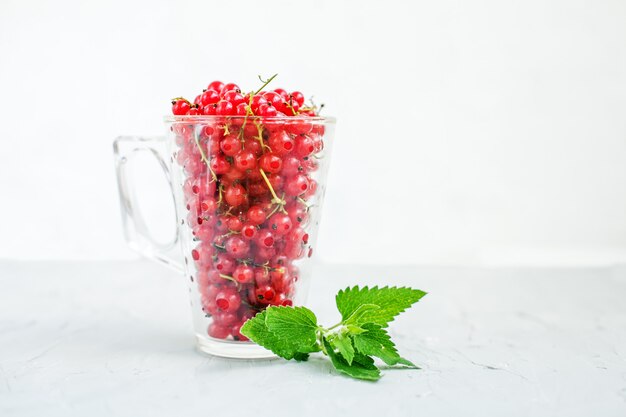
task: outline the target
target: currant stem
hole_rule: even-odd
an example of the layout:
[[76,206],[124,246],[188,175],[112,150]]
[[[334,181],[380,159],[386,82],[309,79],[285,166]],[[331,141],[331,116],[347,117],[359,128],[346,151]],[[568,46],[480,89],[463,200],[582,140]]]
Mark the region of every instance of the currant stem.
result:
[[219,274],[220,278],[222,278],[233,282],[238,286],[236,287],[240,288],[240,283],[231,276],[223,274]]
[[259,169],[260,173],[268,187],[273,197],[273,202],[277,204],[282,205],[286,204],[286,201],[279,198],[275,192],[270,182],[263,169]]
[[344,324],[343,322],[344,321],[340,322],[326,329],[322,329],[327,332],[332,330]]
[[194,139],[198,149],[201,155],[201,159],[207,166],[208,170],[209,170],[214,181],[217,181],[217,177],[214,171],[211,169],[209,160],[207,158],[201,146],[197,137],[197,135],[194,135]]
[[265,83],[253,94],[255,95],[262,91],[278,74],[277,73],[275,74],[267,80],[263,80],[260,75],[258,77],[262,83],[263,82]]

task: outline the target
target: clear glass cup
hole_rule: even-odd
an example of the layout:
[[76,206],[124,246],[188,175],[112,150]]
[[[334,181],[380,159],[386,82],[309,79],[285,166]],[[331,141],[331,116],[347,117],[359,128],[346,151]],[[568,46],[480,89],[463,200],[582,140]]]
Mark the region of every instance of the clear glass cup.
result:
[[[125,236],[130,246],[148,258],[162,262],[188,277],[193,323],[199,350],[213,355],[236,358],[260,358],[274,356],[271,352],[244,339],[238,330],[244,321],[270,305],[301,305],[305,303],[312,272],[311,258],[314,252],[334,131],[335,119],[327,117],[314,117],[172,116],[165,118],[167,133],[165,137],[118,137],[114,143],[115,161]],[[172,241],[166,244],[159,243],[151,235],[141,214],[128,169],[134,156],[146,151],[157,158],[169,182],[175,205],[177,228]]]

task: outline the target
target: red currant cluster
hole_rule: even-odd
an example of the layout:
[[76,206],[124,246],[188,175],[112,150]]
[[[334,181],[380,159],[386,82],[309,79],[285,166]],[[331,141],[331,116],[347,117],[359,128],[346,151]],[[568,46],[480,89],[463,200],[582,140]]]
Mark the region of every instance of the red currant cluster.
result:
[[284,89],[262,92],[269,79],[261,89],[244,95],[236,84],[214,81],[192,103],[182,98],[173,99],[173,115],[193,116],[206,115],[215,116],[208,118],[179,118],[171,125],[179,147],[176,157],[186,176],[183,186],[189,224],[197,245],[190,253],[196,267],[196,280],[200,292],[203,311],[213,319],[207,331],[210,337],[222,339],[248,340],[239,331],[242,324],[269,305],[291,305],[300,270],[293,262],[312,253],[307,228],[309,217],[309,201],[317,192],[317,183],[311,176],[318,168],[317,154],[323,149],[324,127],[314,106],[305,106],[302,92],[287,93]]
[[264,87],[273,80],[274,76],[266,81],[264,86],[256,92],[252,92],[244,95],[236,84],[232,83],[225,84],[219,81],[212,82],[200,95],[196,96],[193,104],[181,97],[173,100],[172,105],[172,111],[174,115],[208,115],[231,116],[249,116],[253,115],[265,117],[296,116],[317,116],[315,106],[304,106],[305,98],[301,92],[296,91],[289,93],[285,90],[280,88],[259,94]]

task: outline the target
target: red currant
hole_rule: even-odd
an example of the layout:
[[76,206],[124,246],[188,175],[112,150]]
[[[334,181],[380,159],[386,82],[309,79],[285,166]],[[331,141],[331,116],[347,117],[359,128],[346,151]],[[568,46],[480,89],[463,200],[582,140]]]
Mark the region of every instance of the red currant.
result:
[[307,136],[298,136],[295,141],[295,151],[298,156],[302,157],[306,157],[312,154],[315,150],[315,146],[313,140]]
[[222,88],[220,92],[220,93],[223,97],[227,92],[232,91],[234,91],[238,93],[241,93],[241,91],[237,84],[231,83],[226,83]]
[[257,243],[260,247],[269,248],[273,247],[275,242],[275,238],[274,234],[271,230],[267,229],[262,229],[258,231],[256,241]]
[[265,285],[258,287],[255,291],[256,297],[258,301],[264,304],[268,304],[274,298],[276,293],[274,289],[274,288],[269,285]]
[[233,106],[236,107],[240,104],[245,104],[244,101],[244,96],[239,92],[235,90],[230,90],[223,94],[223,99],[232,103]]
[[191,106],[189,102],[187,100],[183,99],[176,99],[172,101],[172,113],[175,115],[185,115],[190,110]]
[[216,323],[212,323],[208,328],[208,335],[215,338],[220,339],[225,339],[230,335],[230,331],[227,327],[220,325]]
[[240,283],[245,284],[253,282],[254,278],[254,272],[253,268],[247,265],[241,265],[237,266],[233,272],[233,278]]
[[210,162],[210,166],[212,170],[215,174],[223,174],[229,171],[230,167],[231,167],[229,162],[224,157],[220,155],[221,156],[216,156],[212,158]]
[[220,99],[219,93],[216,91],[211,89],[207,89],[201,96],[200,101],[200,105],[203,107],[212,104],[218,103]]
[[241,150],[242,144],[240,140],[238,139],[236,135],[229,135],[224,138],[220,143],[220,147],[223,153],[228,156],[234,156]]
[[293,140],[286,132],[282,131],[276,131],[271,134],[268,140],[268,143],[273,153],[279,156],[283,156],[287,154],[293,150],[295,145]]
[[227,116],[235,115],[236,111],[236,110],[232,103],[228,101],[223,100],[219,102],[218,101],[216,108],[216,115]]
[[238,310],[241,304],[241,298],[239,294],[235,289],[229,288],[225,288],[217,293],[215,300],[218,308],[223,311],[230,312],[234,312]]
[[279,114],[278,113],[275,107],[271,105],[267,104],[261,104],[258,109],[257,112],[259,116],[268,117],[275,117]]
[[270,229],[274,231],[278,235],[282,235],[286,234],[291,230],[292,224],[290,217],[286,214],[282,213],[275,213],[269,220],[269,225]]
[[254,239],[257,233],[257,227],[252,224],[248,223],[247,223],[242,227],[241,232],[241,234],[244,239],[250,240]]
[[291,99],[295,102],[301,107],[303,106],[305,100],[304,96],[301,92],[297,91],[295,91],[290,94]]
[[220,81],[213,81],[208,85],[207,90],[213,90],[219,93],[223,88],[224,87],[224,83]]
[[225,249],[230,255],[236,259],[241,259],[246,257],[248,253],[249,249],[249,244],[242,238],[238,235],[235,235],[228,238],[225,244]]
[[225,189],[224,198],[227,203],[232,206],[235,207],[242,205],[247,201],[247,196],[245,188],[240,184],[232,184]]
[[276,173],[280,172],[282,165],[282,160],[279,156],[269,153],[265,153],[259,160],[259,164],[260,168],[264,170],[265,172]]
[[249,222],[254,225],[259,225],[264,222],[266,218],[266,214],[264,209],[260,206],[255,205],[249,208],[247,212],[246,217]]
[[253,152],[248,150],[243,150],[239,152],[234,156],[234,164],[238,169],[242,171],[251,170],[256,168],[256,158]]
[[287,195],[292,196],[296,196],[305,193],[309,188],[309,181],[307,177],[303,175],[299,174],[287,180],[285,187],[285,191]]
[[235,266],[235,262],[231,257],[227,255],[222,253],[217,255],[217,258],[214,263],[214,268],[222,274],[230,274],[234,270]]

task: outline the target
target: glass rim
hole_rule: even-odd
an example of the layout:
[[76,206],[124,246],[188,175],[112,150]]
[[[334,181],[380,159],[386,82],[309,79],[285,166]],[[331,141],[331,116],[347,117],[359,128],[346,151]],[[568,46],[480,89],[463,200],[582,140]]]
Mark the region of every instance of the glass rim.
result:
[[215,121],[227,119],[230,120],[258,120],[274,122],[298,121],[319,122],[328,124],[332,124],[336,123],[336,118],[331,116],[276,116],[272,117],[256,116],[249,116],[233,115],[229,116],[223,115],[170,115],[162,117],[165,122],[190,122]]

